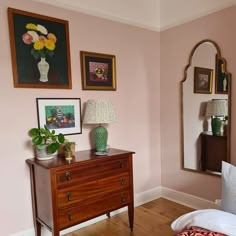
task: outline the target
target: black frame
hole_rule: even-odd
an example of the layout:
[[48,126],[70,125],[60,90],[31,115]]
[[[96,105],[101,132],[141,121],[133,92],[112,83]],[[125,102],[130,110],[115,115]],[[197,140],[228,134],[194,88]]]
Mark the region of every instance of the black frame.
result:
[[[228,94],[229,86],[229,76],[227,72],[226,71],[226,62],[223,58],[219,57],[216,54],[216,68],[215,85],[215,93],[218,94]],[[225,76],[227,81],[226,85],[226,89],[224,92],[223,86],[223,81]],[[222,71],[222,67],[224,68]]]
[[58,133],[64,133],[62,134],[67,135],[82,134],[82,127],[81,104],[81,98],[36,98],[37,109],[38,127],[40,128],[46,125],[50,130],[54,129]]

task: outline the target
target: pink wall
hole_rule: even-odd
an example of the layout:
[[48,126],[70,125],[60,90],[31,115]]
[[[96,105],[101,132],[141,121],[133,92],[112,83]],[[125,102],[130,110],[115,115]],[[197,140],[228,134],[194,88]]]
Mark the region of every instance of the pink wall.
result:
[[235,46],[236,38],[235,22],[236,18],[236,8],[233,7],[186,24],[161,32],[161,149],[162,171],[162,186],[211,200],[220,199],[221,182],[221,178],[219,177],[205,175],[181,170],[180,120],[180,82],[183,78],[183,73],[191,51],[195,44],[204,39],[212,39],[219,45],[222,55],[227,61],[228,67],[228,71],[232,73],[233,82],[232,89],[232,121],[231,125],[232,135],[232,145],[231,149],[233,162],[235,165],[236,161],[235,152],[236,128],[234,124],[235,112],[236,89],[234,81],[234,76],[236,72]]
[[[1,156],[1,178],[0,182],[1,190],[0,205],[2,220],[1,235],[22,231],[33,227],[29,175],[28,168],[25,163],[25,159],[33,157],[27,133],[30,127],[37,126],[36,97],[81,97],[83,105],[89,98],[110,98],[114,103],[118,119],[117,123],[109,125],[109,143],[111,147],[121,148],[135,151],[134,170],[135,194],[141,193],[161,185],[176,190],[212,200],[220,197],[221,181],[219,177],[209,176],[181,170],[180,135],[180,82],[183,77],[183,71],[188,59],[189,54],[194,45],[201,40],[208,38],[216,41],[228,63],[228,70],[234,75],[236,71],[234,56],[235,52],[236,33],[234,27],[236,8],[231,8],[166,31],[159,33],[146,30],[106,20],[25,0],[2,0],[0,4],[0,24],[2,37],[0,55],[0,68],[1,74],[0,85],[1,129],[2,133],[1,142],[2,151]],[[13,88],[12,70],[7,17],[7,7],[11,7],[68,20],[70,29],[71,64],[73,86],[72,90],[40,89],[27,89]],[[79,54],[80,50],[92,51],[116,55],[117,77],[117,92],[92,91],[85,91],[81,89],[80,61]],[[90,129],[83,127],[83,135],[69,136],[70,140],[77,142],[77,150],[90,149],[89,135]],[[232,110],[232,121],[235,116],[234,101],[236,100],[235,83],[233,83]],[[232,122],[232,145],[236,139],[236,128]],[[232,154],[236,147],[231,147]],[[236,165],[236,157],[232,162]]]
[[[135,195],[161,185],[160,155],[160,37],[159,33],[146,30],[102,19],[25,0],[1,0],[0,9],[1,44],[0,57],[0,70],[1,74],[0,85],[0,100],[1,114],[0,118],[1,128],[1,164],[0,170],[1,176],[0,180],[1,192],[0,200],[1,218],[1,227],[0,234],[5,235],[33,228],[29,172],[24,160],[33,156],[27,133],[30,128],[37,126],[36,97],[80,97],[83,104],[89,98],[110,98],[114,103],[118,119],[117,123],[109,125],[109,146],[135,151],[134,162],[134,173]],[[11,62],[7,15],[7,7],[10,7],[63,19],[69,21],[71,62],[73,89],[69,90],[49,89],[35,89],[13,88],[12,67]],[[117,77],[117,91],[85,91],[81,90],[80,50],[85,50],[116,55]],[[90,149],[89,134],[90,129],[83,127],[83,135],[67,136],[77,143],[77,150]]]

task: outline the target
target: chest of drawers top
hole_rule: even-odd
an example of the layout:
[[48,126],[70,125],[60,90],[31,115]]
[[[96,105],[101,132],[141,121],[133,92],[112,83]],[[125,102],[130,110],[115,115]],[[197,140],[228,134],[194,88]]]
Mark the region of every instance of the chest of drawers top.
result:
[[35,158],[29,159],[26,160],[27,163],[32,165],[38,165],[44,168],[48,169],[52,169],[56,168],[58,170],[62,170],[69,167],[71,168],[86,165],[91,164],[91,165],[99,162],[100,163],[108,161],[115,160],[122,158],[122,156],[126,156],[129,154],[134,154],[134,152],[111,148],[108,153],[107,155],[101,156],[96,155],[94,150],[88,150],[75,152],[75,156],[72,161],[69,162],[65,160],[64,156],[60,156],[60,155],[50,160],[44,161],[40,161]]

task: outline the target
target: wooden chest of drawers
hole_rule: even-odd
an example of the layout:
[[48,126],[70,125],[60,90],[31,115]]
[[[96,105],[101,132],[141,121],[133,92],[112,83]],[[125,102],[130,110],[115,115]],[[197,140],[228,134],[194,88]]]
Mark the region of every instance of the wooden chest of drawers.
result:
[[201,162],[202,170],[205,171],[221,172],[221,169],[222,161],[229,161],[228,158],[227,145],[227,136],[215,136],[211,134],[213,133],[201,133]]
[[59,236],[59,232],[62,230],[106,213],[109,217],[111,211],[118,209],[122,207],[128,206],[129,224],[132,231],[133,227],[134,208],[133,197],[133,181],[132,158],[133,152],[116,149],[110,149],[108,156],[95,156],[92,150],[76,152],[76,156],[72,162],[68,163],[64,157],[55,157],[54,159],[46,161],[39,161],[35,159],[29,159],[25,161],[30,165],[31,180],[32,200],[33,204],[34,222],[36,236],[41,236],[41,225],[45,226],[52,232],[53,236]]

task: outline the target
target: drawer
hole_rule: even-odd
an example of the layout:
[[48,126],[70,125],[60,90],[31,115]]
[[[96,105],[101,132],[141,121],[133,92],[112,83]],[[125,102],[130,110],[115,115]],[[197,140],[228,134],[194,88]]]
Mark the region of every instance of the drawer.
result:
[[87,182],[93,180],[100,178],[111,175],[111,173],[115,174],[116,173],[121,173],[127,171],[129,168],[129,163],[128,158],[122,157],[124,158],[117,159],[113,159],[97,161],[89,164],[82,164],[75,167],[68,168],[61,171],[56,172],[56,184],[57,188],[61,188],[79,183]]
[[108,177],[89,182],[90,183],[81,184],[71,187],[64,189],[62,189],[58,190],[57,196],[58,202],[58,207],[62,207],[67,206],[71,204],[78,203],[85,201],[91,200],[92,199],[96,199],[105,197],[115,192],[119,192],[123,190],[128,188],[130,185],[129,174],[130,173],[126,172],[123,174],[121,174],[110,177]]
[[125,206],[130,203],[130,195],[129,191],[125,191],[120,193],[112,195],[89,204],[78,206],[76,206],[69,208],[59,210],[59,224],[60,230],[64,229],[68,227],[82,222],[106,213],[121,207]]

